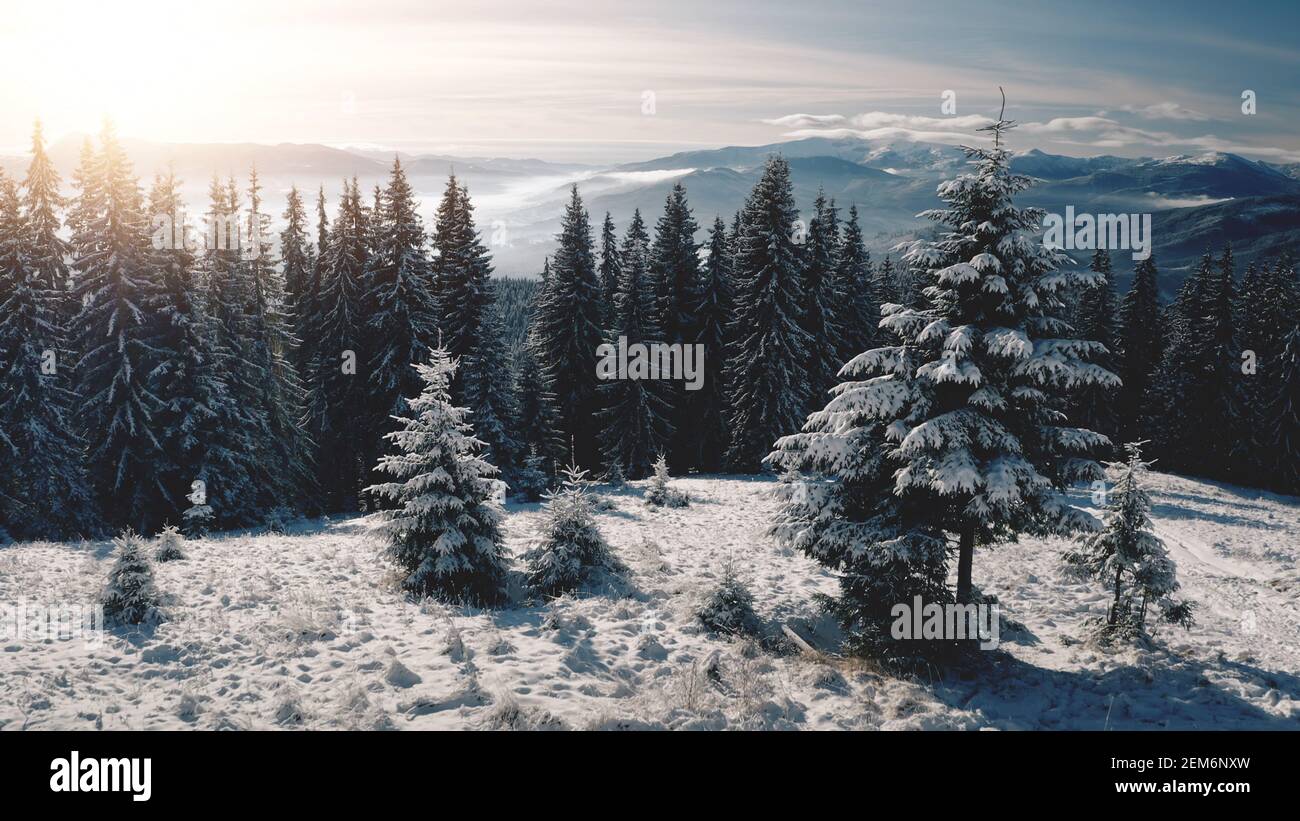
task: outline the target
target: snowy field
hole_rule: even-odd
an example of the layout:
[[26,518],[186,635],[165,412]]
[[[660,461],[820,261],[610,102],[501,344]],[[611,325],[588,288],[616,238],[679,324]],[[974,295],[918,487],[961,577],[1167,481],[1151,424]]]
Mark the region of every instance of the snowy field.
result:
[[[600,494],[611,506],[597,515],[603,534],[632,571],[625,591],[591,591],[543,605],[484,612],[404,600],[365,517],[296,523],[289,534],[226,535],[186,544],[189,559],[156,566],[166,619],[146,630],[110,630],[102,645],[5,637],[0,652],[0,728],[13,729],[319,728],[324,729],[639,729],[1083,729],[1300,728],[1300,500],[1154,473],[1155,524],[1177,562],[1184,596],[1201,604],[1193,631],[1158,627],[1152,647],[1106,652],[1081,642],[1085,618],[1105,614],[1105,593],[1065,577],[1060,559],[1065,542],[1032,540],[976,554],[975,583],[1002,603],[1002,646],[969,671],[907,679],[882,674],[869,663],[837,656],[833,628],[819,618],[811,596],[836,591],[834,578],[800,555],[778,548],[763,534],[772,506],[770,480],[734,478],[675,479],[694,501],[687,509],[650,509],[641,502],[642,483]],[[112,562],[109,542],[73,544],[27,543],[0,548],[0,603],[93,602]],[[760,643],[711,636],[694,621],[694,612],[731,557],[774,638]],[[539,505],[511,505],[505,528],[514,553],[526,550],[539,519]],[[782,624],[811,641],[819,652],[802,651],[780,638]]]

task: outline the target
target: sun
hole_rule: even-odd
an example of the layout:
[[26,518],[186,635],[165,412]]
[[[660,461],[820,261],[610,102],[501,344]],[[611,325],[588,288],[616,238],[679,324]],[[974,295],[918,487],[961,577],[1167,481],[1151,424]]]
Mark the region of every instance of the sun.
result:
[[159,0],[135,0],[129,3],[54,2],[27,3],[16,9],[3,37],[4,61],[10,65],[8,86],[0,95],[10,111],[31,111],[45,121],[50,131],[97,131],[104,116],[113,117],[122,132],[166,137],[180,118],[188,118],[205,107],[227,106],[246,84],[250,73],[238,33],[236,6],[225,4],[181,4]]

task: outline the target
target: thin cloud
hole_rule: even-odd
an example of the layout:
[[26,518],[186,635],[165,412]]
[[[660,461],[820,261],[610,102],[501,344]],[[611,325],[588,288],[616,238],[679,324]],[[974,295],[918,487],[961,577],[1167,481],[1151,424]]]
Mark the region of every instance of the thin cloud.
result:
[[983,136],[976,133],[977,129],[992,123],[990,118],[977,115],[946,117],[931,117],[901,114],[879,111],[872,111],[848,117],[841,115],[813,115],[797,114],[764,120],[765,123],[794,129],[782,135],[790,139],[800,139],[808,137],[845,138],[886,141],[930,142],[954,145],[982,140]]
[[1110,118],[1094,116],[1054,118],[1046,122],[1027,122],[1020,125],[1021,132],[1045,137],[1054,141],[1108,148],[1144,145],[1173,145],[1179,140],[1175,135],[1126,126]]
[[993,119],[980,115],[973,115],[946,117],[930,117],[910,115],[901,115],[877,111],[857,115],[852,118],[852,124],[861,129],[900,128],[912,130],[938,131],[942,132],[955,131],[969,131],[991,124]]
[[839,114],[825,115],[816,115],[799,113],[776,118],[759,120],[766,124],[786,128],[814,128],[828,126],[838,126],[847,122],[847,118]]
[[[1095,115],[1056,118],[1020,123],[1016,133],[1036,139],[1039,147],[1078,147],[1102,150],[1124,149],[1133,152],[1145,150],[1199,150],[1243,154],[1285,161],[1300,161],[1300,152],[1271,146],[1248,145],[1209,134],[1183,136],[1168,131],[1135,127],[1106,116]],[[766,124],[793,129],[781,135],[789,140],[812,137],[851,138],[890,142],[896,141],[925,142],[953,145],[986,142],[988,137],[975,131],[992,123],[992,119],[981,115],[954,117],[931,117],[871,111],[855,115],[824,114],[820,115],[796,114],[762,120]],[[1161,103],[1143,108],[1154,115],[1162,111],[1168,119],[1195,120],[1193,111],[1171,103]]]
[[1120,108],[1121,111],[1133,114],[1148,120],[1205,121],[1213,119],[1211,116],[1196,110],[1186,107],[1174,102],[1161,102],[1145,106],[1139,106],[1127,105]]
[[782,136],[792,139],[801,139],[809,137],[820,137],[836,139],[849,138],[888,142],[904,141],[909,142],[923,142],[956,145],[988,141],[983,135],[966,132],[948,131],[921,131],[912,129],[892,127],[894,128],[860,129],[846,128],[824,129],[802,129],[788,132]]

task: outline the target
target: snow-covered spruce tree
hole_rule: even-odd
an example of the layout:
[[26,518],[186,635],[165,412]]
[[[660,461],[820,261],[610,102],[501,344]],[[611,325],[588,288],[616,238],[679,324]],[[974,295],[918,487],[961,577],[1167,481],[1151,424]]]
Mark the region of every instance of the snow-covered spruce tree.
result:
[[[685,188],[678,182],[667,196],[663,213],[657,222],[654,240],[649,249],[647,285],[653,292],[654,307],[651,319],[660,341],[669,344],[691,344],[698,338],[700,293],[698,245],[694,238],[698,227],[686,198]],[[669,460],[677,470],[686,471],[696,466],[693,460],[699,448],[698,408],[694,396],[689,396],[681,383],[663,379],[659,387],[668,408],[668,421],[672,430],[667,452]]]
[[803,406],[804,412],[822,406],[843,362],[839,357],[843,344],[843,332],[837,321],[841,318],[840,308],[849,294],[835,291],[838,280],[835,272],[840,244],[838,214],[833,201],[829,203],[820,189],[814,204],[814,214],[809,222],[802,260],[803,301],[801,307],[800,322],[809,338],[809,356],[805,363],[808,379],[808,393]]
[[802,552],[839,575],[839,597],[818,597],[821,604],[842,625],[849,650],[895,664],[934,654],[942,648],[931,642],[903,641],[893,638],[894,606],[920,597],[924,603],[942,605],[954,599],[946,583],[949,540],[941,528],[928,519],[923,493],[895,494],[893,446],[886,441],[886,426],[878,420],[882,398],[872,395],[873,380],[861,379],[873,369],[865,353],[846,365],[843,375],[851,380],[837,386],[828,408],[811,415],[803,432],[779,439],[769,461],[776,469],[789,472],[778,488],[779,509],[768,532],[782,545]]
[[428,359],[428,352],[437,342],[435,307],[428,286],[431,277],[423,222],[417,211],[417,203],[399,159],[394,159],[387,188],[376,213],[372,214],[371,224],[376,244],[366,266],[364,301],[370,312],[365,333],[374,340],[368,375],[366,464],[373,464],[383,449],[383,437],[395,427],[391,418],[405,410],[406,398],[420,393],[420,376],[411,365]]
[[116,549],[116,559],[100,598],[106,620],[122,624],[140,624],[156,612],[158,597],[154,584],[153,571],[145,551],[145,543],[141,537],[128,528],[112,541]]
[[611,462],[602,476],[600,481],[615,488],[620,488],[626,486],[627,482],[627,477],[621,465],[617,462]]
[[1151,501],[1144,484],[1149,463],[1141,460],[1140,442],[1125,444],[1127,461],[1109,463],[1115,478],[1104,517],[1106,525],[1099,531],[1083,535],[1077,548],[1065,554],[1065,561],[1077,574],[1100,581],[1113,596],[1103,630],[1105,636],[1118,636],[1143,633],[1148,610],[1154,608],[1165,622],[1191,627],[1194,604],[1177,601],[1172,596],[1179,589],[1174,565],[1161,541],[1153,532],[1149,516]]
[[535,502],[541,499],[550,486],[550,478],[545,467],[545,459],[533,448],[523,460],[522,465],[515,474],[515,480],[511,490],[526,502]]
[[327,511],[357,510],[361,478],[371,466],[362,464],[363,444],[357,428],[366,418],[366,364],[374,347],[363,344],[368,339],[363,318],[364,275],[369,255],[370,231],[367,211],[363,205],[357,180],[347,183],[329,237],[328,254],[320,285],[311,369],[308,428],[319,453],[317,473]]
[[548,391],[555,398],[555,433],[564,443],[568,461],[586,470],[599,466],[600,455],[597,433],[591,421],[599,409],[596,368],[596,350],[602,342],[600,285],[596,274],[589,219],[575,183],[562,220],[556,253],[551,261],[548,277],[539,297],[529,339]]
[[[865,439],[853,445],[857,477],[870,495],[849,499],[869,522],[859,552],[884,545],[884,565],[896,558],[909,570],[912,562],[932,584],[941,536],[956,540],[958,555],[956,598],[971,602],[974,548],[1013,538],[1020,534],[1063,534],[1094,526],[1094,519],[1068,505],[1063,491],[1077,481],[1101,477],[1101,469],[1087,454],[1108,443],[1104,436],[1068,425],[1062,410],[1071,390],[1087,384],[1119,385],[1116,376],[1088,361],[1101,347],[1098,343],[1058,337],[1068,327],[1059,317],[1067,290],[1096,282],[1095,273],[1056,270],[1064,256],[1041,243],[1042,210],[1017,208],[1011,198],[1031,184],[1028,178],[1011,173],[999,139],[1009,123],[997,122],[994,148],[966,148],[974,169],[940,185],[938,193],[949,207],[924,213],[944,227],[937,239],[907,243],[904,264],[928,279],[923,308],[886,304],[881,327],[896,334],[901,344],[867,351],[846,366],[846,374],[867,377],[841,386],[824,413],[811,416],[807,438],[778,443],[777,467],[829,471],[832,491],[839,482],[840,441],[858,427]],[[844,548],[833,541],[824,549],[814,540],[809,548],[825,551],[830,564]],[[835,502],[813,483],[808,497]],[[782,450],[807,451],[803,460],[780,457]],[[840,412],[859,414],[860,422],[836,419]],[[838,434],[823,445],[826,433]]]
[[[784,476],[777,493],[780,506],[768,532],[782,545],[800,551],[839,575],[839,597],[820,597],[821,604],[842,624],[850,650],[896,664],[935,654],[941,648],[931,642],[902,641],[892,638],[893,606],[921,597],[925,603],[945,604],[954,598],[946,585],[949,539],[939,524],[933,521],[926,494],[912,490],[896,495],[894,474],[900,464],[885,421],[892,399],[879,385],[888,382],[903,382],[904,346],[869,351],[854,358],[840,372],[845,381],[832,390],[834,396],[825,409],[811,414],[802,432],[781,438],[767,461]],[[899,357],[895,364],[897,378],[880,374],[882,354]]]
[[[899,304],[904,303],[899,294],[898,273],[890,256],[888,254],[876,269],[873,279],[876,291],[882,305],[890,303]],[[877,334],[877,338],[883,341],[889,338],[889,333],[880,328]]]
[[79,307],[72,298],[71,271],[67,262],[73,251],[61,234],[62,224],[58,214],[66,203],[60,193],[61,179],[46,150],[41,124],[38,119],[34,126],[32,141],[32,156],[22,188],[22,206],[28,237],[25,251],[41,288],[55,297],[58,320],[53,329],[60,335],[58,340],[64,347],[59,350],[60,358],[66,358],[67,335]]
[[600,242],[600,259],[598,274],[600,280],[604,315],[603,327],[608,328],[612,325],[615,297],[620,277],[620,258],[615,225],[609,212],[606,213],[602,227]]
[[1153,256],[1137,263],[1132,286],[1120,303],[1117,342],[1117,372],[1123,382],[1115,403],[1121,437],[1128,441],[1149,438],[1145,423],[1148,416],[1149,388],[1153,374],[1162,357],[1163,324],[1158,285],[1158,273]]
[[571,466],[563,472],[565,478],[561,488],[548,494],[544,509],[545,516],[538,543],[524,554],[528,584],[538,595],[550,597],[560,595],[596,580],[602,575],[612,576],[622,573],[623,567],[614,556],[597,527],[585,479],[586,472]]
[[75,372],[76,388],[82,407],[77,415],[88,449],[89,473],[93,491],[109,523],[152,533],[174,507],[162,480],[169,468],[151,420],[158,403],[145,384],[157,360],[155,341],[163,320],[156,312],[157,272],[150,263],[150,237],[139,185],[111,123],[106,122],[100,137],[100,149],[91,168],[78,175],[88,187],[81,191],[72,241],[76,259],[75,294],[82,307],[74,323],[72,347],[80,353]]
[[204,293],[195,276],[196,259],[183,241],[189,226],[176,178],[170,169],[166,175],[157,175],[149,195],[149,211],[156,216],[164,215],[174,221],[170,237],[165,228],[155,234],[150,261],[160,277],[156,308],[162,320],[154,346],[158,354],[157,364],[149,374],[148,389],[159,402],[153,416],[154,431],[167,457],[168,470],[163,478],[172,506],[165,517],[172,520],[188,506],[186,498],[195,482],[201,482],[219,506],[242,504],[241,494],[249,493],[259,472],[260,450],[241,427],[243,419],[230,394],[221,372],[227,364],[217,354],[212,322],[204,307]]
[[496,468],[477,455],[482,443],[475,439],[466,408],[454,406],[450,400],[450,383],[457,364],[444,349],[434,348],[428,364],[418,363],[414,366],[425,384],[421,394],[410,401],[410,416],[397,419],[403,427],[386,435],[400,452],[381,457],[377,469],[397,480],[371,486],[366,490],[396,503],[395,509],[384,512],[389,556],[405,574],[403,589],[416,596],[434,596],[444,601],[488,605],[502,601],[508,560],[500,528],[503,512],[493,500]]
[[[381,217],[385,210],[385,189],[377,182],[372,191],[371,205],[362,209],[365,216],[366,234],[367,263],[378,252],[382,226]],[[368,315],[373,312],[374,307],[363,294],[362,304],[364,312]]]
[[698,244],[693,239],[698,227],[686,198],[685,188],[678,182],[667,196],[663,212],[656,224],[654,239],[648,250],[648,283],[654,288],[655,322],[661,328],[667,342],[674,343],[692,340],[697,322],[695,311],[698,304]]
[[[281,272],[285,295],[285,313],[291,317],[296,338],[298,329],[298,309],[310,284],[315,263],[315,254],[308,233],[307,216],[301,192],[292,185],[287,195],[286,208],[282,215],[284,226],[280,233],[279,251],[282,265]],[[297,363],[298,349],[293,352]]]
[[522,455],[522,448],[512,423],[518,416],[512,374],[505,345],[503,324],[494,283],[488,282],[490,300],[484,312],[479,335],[469,353],[465,381],[465,403],[472,413],[477,436],[485,443],[485,458],[498,465],[508,477],[512,474]]
[[437,210],[433,234],[434,259],[433,263],[434,283],[433,291],[437,308],[437,327],[441,332],[441,343],[452,357],[460,361],[460,372],[451,385],[453,401],[462,402],[464,397],[463,387],[469,355],[480,335],[482,322],[492,298],[489,287],[492,270],[490,258],[473,223],[472,208],[465,189],[452,174],[449,178]]
[[[305,407],[309,393],[307,382],[307,342],[302,338],[303,325],[301,312],[310,308],[309,290],[313,287],[316,262],[316,252],[309,235],[308,217],[301,192],[295,186],[291,186],[282,218],[285,226],[279,233],[280,277],[284,293],[280,314],[285,322],[292,349],[281,353],[292,365],[300,393],[301,411],[305,418]],[[310,447],[303,458],[310,459]]]
[[[673,432],[665,380],[648,379],[649,374],[634,373],[622,374],[613,373],[600,385],[600,396],[603,407],[597,417],[600,423],[600,438],[606,464],[618,464],[629,478],[639,479],[648,475],[656,454],[668,446]],[[622,261],[611,330],[605,344],[606,352],[617,351],[621,337],[629,345],[645,345],[662,341],[661,331],[655,323],[653,292],[649,281],[647,239],[639,209],[634,214],[620,251]]]
[[719,472],[722,468],[730,437],[727,415],[728,389],[725,377],[726,357],[730,339],[734,307],[734,293],[731,276],[731,256],[729,251],[726,226],[720,218],[716,218],[710,233],[709,256],[701,272],[700,303],[697,312],[699,328],[696,342],[704,347],[703,384],[698,391],[686,392],[695,412],[693,423],[699,427],[698,452],[690,461],[703,472]]
[[[1075,331],[1080,338],[1102,343],[1107,350],[1093,357],[1096,363],[1112,371],[1117,371],[1116,299],[1111,281],[1112,267],[1109,253],[1104,248],[1094,251],[1089,270],[1102,277],[1102,281],[1084,289],[1078,296]],[[1113,439],[1117,434],[1116,400],[1119,393],[1104,386],[1089,386],[1081,389],[1076,395],[1071,413],[1072,419],[1081,425]]]
[[300,377],[309,398],[316,394],[318,374],[312,368],[324,320],[321,298],[321,286],[330,257],[329,223],[323,186],[318,189],[316,208],[316,218],[317,222],[315,246],[306,278],[299,293],[291,295],[295,333],[299,343],[296,360]]
[[1276,486],[1284,492],[1300,495],[1300,325],[1293,325],[1284,342],[1282,353],[1278,361],[1278,374],[1275,394],[1270,398],[1265,424],[1275,443]]
[[865,249],[856,204],[849,209],[849,216],[839,243],[832,286],[830,292],[837,295],[835,326],[840,330],[839,347],[836,353],[836,370],[858,354],[875,346],[877,342],[880,305],[885,301],[877,291],[869,254]]
[[453,401],[466,405],[472,412],[477,435],[486,445],[486,456],[505,471],[511,471],[522,450],[510,426],[515,401],[508,373],[501,320],[496,303],[496,289],[492,281],[492,261],[474,222],[472,204],[467,189],[452,176],[438,210],[433,244],[436,250],[434,295],[443,345],[460,363],[460,372],[452,384]]
[[654,507],[673,507],[677,508],[689,506],[689,498],[687,494],[669,486],[668,481],[670,477],[668,463],[665,457],[661,452],[656,458],[653,464],[654,473],[646,490],[645,499],[647,505]]
[[205,499],[197,491],[187,497],[191,505],[182,513],[182,531],[189,538],[200,538],[207,535],[214,519],[212,507],[206,503]]
[[14,538],[57,540],[92,535],[99,526],[82,460],[84,445],[72,421],[72,400],[67,372],[71,369],[62,346],[63,293],[49,283],[53,281],[27,250],[33,247],[34,232],[21,211],[16,185],[0,171],[0,466],[0,528]]
[[[1156,417],[1152,422],[1153,450],[1167,468],[1222,480],[1232,478],[1231,443],[1242,436],[1245,423],[1237,405],[1241,361],[1237,348],[1232,311],[1235,287],[1231,249],[1226,249],[1217,264],[1208,250],[1195,271],[1184,283],[1169,313],[1164,355],[1153,380],[1152,395]],[[1214,430],[1216,435],[1208,438],[1201,435],[1204,430]]]
[[184,537],[176,526],[166,525],[156,539],[157,543],[154,557],[155,561],[160,563],[178,560],[183,560],[187,558],[182,549],[185,541]]
[[935,523],[958,537],[958,601],[969,602],[974,548],[1027,534],[1064,534],[1095,526],[1093,518],[1067,504],[1063,491],[1076,482],[1101,477],[1101,468],[1090,456],[1110,443],[1102,434],[1069,425],[1063,410],[1074,391],[1089,385],[1118,388],[1120,379],[1091,360],[1106,352],[1099,342],[1061,337],[1070,327],[1060,318],[1070,291],[1099,283],[1096,272],[1057,269],[1068,258],[1041,242],[1042,210],[1014,206],[1013,196],[1031,185],[1031,179],[1010,173],[1007,152],[1000,147],[1002,132],[1013,125],[1000,119],[993,127],[994,149],[967,148],[975,169],[939,186],[939,195],[949,207],[924,214],[944,227],[938,239],[908,242],[904,261],[909,269],[925,276],[925,308],[886,307],[885,325],[901,334],[903,346],[868,353],[868,361],[884,375],[871,389],[878,397],[891,396],[883,418],[899,464],[896,493],[918,492],[930,498]]
[[560,457],[566,450],[556,433],[555,421],[557,414],[554,395],[549,392],[536,358],[531,341],[526,341],[519,351],[515,367],[514,384],[517,405],[515,431],[521,447],[541,459],[537,464],[549,478],[556,475]]
[[730,412],[732,436],[727,462],[739,472],[757,472],[772,443],[781,435],[798,430],[804,417],[803,403],[809,391],[806,367],[811,341],[799,322],[804,298],[801,275],[800,250],[793,236],[796,213],[788,161],[777,155],[768,158],[761,179],[747,200],[742,213],[733,273],[736,297],[732,350],[729,355],[727,381],[732,390]]
[[259,458],[267,464],[265,484],[260,487],[262,509],[269,511],[279,506],[296,505],[304,501],[314,477],[309,457],[309,438],[302,424],[306,414],[306,392],[292,360],[297,341],[292,332],[292,318],[285,313],[285,289],[270,231],[270,215],[262,212],[262,190],[254,167],[250,170],[246,227],[247,246],[241,248],[241,255],[248,261],[244,270],[249,278],[246,291],[251,298],[246,309],[250,320],[250,360],[243,365],[255,379],[258,388],[257,401],[267,421],[269,434]]
[[732,222],[727,235],[727,246],[730,270],[732,274],[733,285],[737,269],[737,258],[740,242],[742,211],[738,211],[734,214]]
[[1287,483],[1273,480],[1294,472],[1296,468],[1280,463],[1274,421],[1271,415],[1275,399],[1282,391],[1283,364],[1288,335],[1300,324],[1300,280],[1296,279],[1293,260],[1288,253],[1271,262],[1252,262],[1244,276],[1236,310],[1239,345],[1243,354],[1249,350],[1254,358],[1254,373],[1242,373],[1238,386],[1238,405],[1246,420],[1242,436],[1235,444],[1231,457],[1241,475],[1251,477],[1252,482],[1272,486],[1286,493]]
[[709,631],[726,635],[754,635],[759,631],[760,621],[753,607],[753,595],[738,576],[734,561],[729,557],[722,567],[722,577],[716,587],[709,594],[696,612],[696,617]]
[[[89,250],[95,239],[92,230],[98,214],[103,207],[104,197],[99,160],[91,138],[87,135],[83,140],[79,156],[79,161],[72,175],[72,184],[75,194],[67,203],[67,225],[71,235],[68,247],[73,258]],[[71,312],[71,320],[75,320],[81,309],[77,305]],[[75,302],[75,284],[70,281],[73,291],[68,301]]]
[[[187,359],[173,364],[175,369],[158,373],[161,379],[176,380],[175,394],[193,388],[196,404],[206,395],[207,403],[193,405],[194,412],[211,412],[211,434],[190,453],[183,436],[176,441],[188,455],[176,478],[189,489],[184,498],[173,499],[176,505],[188,512],[187,498],[197,492],[210,522],[223,527],[245,526],[256,522],[263,513],[261,487],[267,484],[262,450],[271,434],[265,411],[258,399],[260,387],[254,381],[252,369],[242,367],[249,356],[251,334],[248,307],[252,300],[238,241],[239,219],[238,191],[215,176],[210,182],[205,246],[195,283],[201,293],[205,326],[200,332],[204,340],[200,346],[181,334],[176,336],[176,347],[188,346]],[[182,269],[172,267],[176,261],[163,259],[159,264],[161,271],[170,272],[170,288],[174,293],[162,301],[173,304],[180,313],[168,312],[170,334],[191,331],[177,320],[193,310],[182,305],[187,290]],[[187,423],[183,415],[178,415],[176,429]],[[210,364],[197,358],[208,352]],[[186,532],[194,535],[187,523]]]

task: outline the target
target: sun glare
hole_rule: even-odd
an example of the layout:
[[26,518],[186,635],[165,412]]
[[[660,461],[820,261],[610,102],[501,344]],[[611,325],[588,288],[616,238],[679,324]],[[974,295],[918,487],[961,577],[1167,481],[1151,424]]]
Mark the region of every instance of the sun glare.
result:
[[[245,59],[249,38],[240,34],[239,19],[231,19],[230,5],[180,4],[158,0],[127,3],[29,3],[14,10],[3,40],[4,61],[20,67],[21,82],[9,84],[0,94],[8,111],[29,112],[44,119],[50,132],[96,131],[104,115],[113,117],[122,132],[168,139],[180,114],[189,122],[207,112],[238,111],[237,96],[247,87],[252,72]],[[255,19],[246,19],[245,26],[255,26]]]

